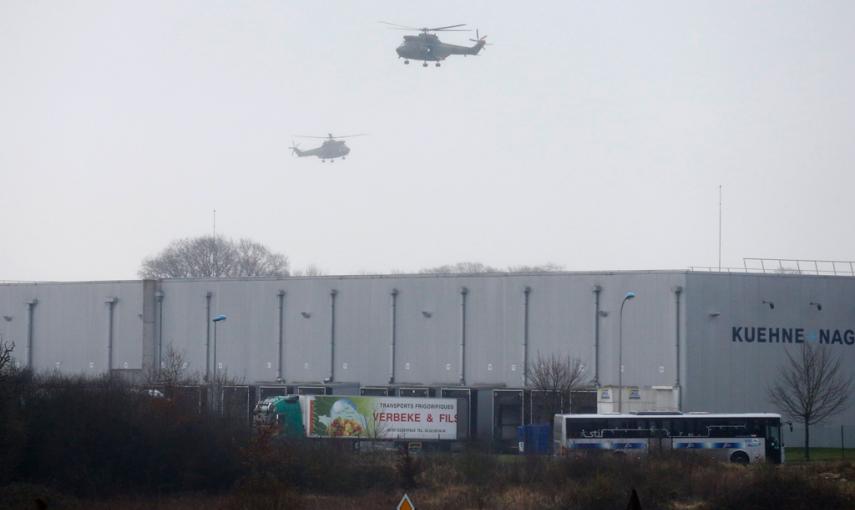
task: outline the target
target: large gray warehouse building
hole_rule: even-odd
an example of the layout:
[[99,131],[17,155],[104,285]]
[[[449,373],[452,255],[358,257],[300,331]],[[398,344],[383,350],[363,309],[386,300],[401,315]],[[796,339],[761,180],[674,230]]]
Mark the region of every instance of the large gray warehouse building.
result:
[[[16,343],[15,361],[38,371],[57,370],[66,373],[98,375],[110,370],[147,372],[158,366],[168,346],[184,355],[189,371],[203,374],[212,367],[215,333],[217,367],[247,382],[353,382],[365,386],[405,384],[475,387],[487,385],[523,388],[528,364],[540,354],[566,354],[581,359],[592,382],[600,386],[618,386],[620,356],[624,365],[622,384],[642,387],[675,388],[682,411],[773,411],[765,393],[786,359],[785,350],[797,348],[799,340],[822,342],[841,359],[848,374],[855,371],[855,276],[836,276],[676,271],[628,271],[525,274],[374,276],[220,280],[182,280],[58,283],[10,283],[0,285],[0,336]],[[855,405],[818,430],[817,441],[839,445],[840,425],[855,425]],[[620,308],[628,291],[637,295],[626,303],[621,317]],[[215,323],[210,320],[221,313],[228,319]]]

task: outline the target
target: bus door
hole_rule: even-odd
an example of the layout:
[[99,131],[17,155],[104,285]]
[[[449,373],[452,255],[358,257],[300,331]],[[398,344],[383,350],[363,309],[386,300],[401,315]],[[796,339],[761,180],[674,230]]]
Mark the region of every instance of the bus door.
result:
[[671,443],[669,430],[671,425],[670,420],[654,419],[649,419],[646,424],[648,431],[649,443],[648,441],[650,451],[661,451],[664,449],[671,449]]
[[766,426],[766,431],[765,452],[767,462],[778,464],[782,463],[783,457],[782,453],[783,449],[783,446],[781,438],[781,425],[777,422],[769,422]]
[[663,429],[656,429],[651,431],[649,442],[649,447],[651,451],[655,451],[670,450],[672,447],[671,439],[667,431]]

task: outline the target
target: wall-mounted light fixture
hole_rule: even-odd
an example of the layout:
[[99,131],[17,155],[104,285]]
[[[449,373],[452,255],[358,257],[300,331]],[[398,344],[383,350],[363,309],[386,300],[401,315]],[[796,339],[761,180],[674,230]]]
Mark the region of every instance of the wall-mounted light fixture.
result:
[[818,310],[816,311],[820,311],[822,310],[822,306],[821,303],[815,302],[811,302],[810,301],[809,306],[813,306]]
[[707,314],[712,318],[720,316],[721,313],[717,311],[712,311]]
[[6,322],[10,322],[13,320],[13,316],[9,315],[4,315],[3,318]]
[[302,313],[301,311],[301,316],[306,319],[310,318],[312,313],[304,311]]
[[423,317],[427,318],[431,318],[433,314],[432,312],[425,310],[423,310],[422,313]]
[[774,302],[765,300],[763,300],[762,303],[768,305],[770,309],[774,309],[775,307],[775,306]]

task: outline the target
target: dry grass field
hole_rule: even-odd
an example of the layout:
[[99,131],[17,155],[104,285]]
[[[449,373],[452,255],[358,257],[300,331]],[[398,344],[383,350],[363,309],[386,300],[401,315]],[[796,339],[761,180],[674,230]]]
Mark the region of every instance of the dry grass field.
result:
[[[312,466],[309,459],[299,459],[300,463],[307,462],[304,474],[313,473],[326,477],[326,481],[294,480],[277,476],[280,466],[250,478],[219,494],[191,494],[164,496],[112,497],[107,499],[66,497],[40,486],[8,485],[0,509],[35,508],[32,502],[37,496],[49,504],[48,508],[107,510],[236,510],[289,509],[318,510],[332,508],[366,509],[395,508],[405,491],[420,510],[477,509],[512,509],[516,510],[555,509],[625,509],[632,488],[636,489],[644,509],[702,510],[710,509],[855,509],[855,462],[831,462],[778,466],[758,465],[746,467],[719,463],[701,457],[672,455],[642,459],[618,459],[604,456],[569,459],[529,457],[509,462],[474,451],[461,454],[424,456],[415,459],[417,474],[409,490],[402,487],[400,457],[377,454],[363,459],[344,458],[345,464],[328,473],[314,470],[331,465]],[[383,479],[365,479],[353,471],[368,473]]]

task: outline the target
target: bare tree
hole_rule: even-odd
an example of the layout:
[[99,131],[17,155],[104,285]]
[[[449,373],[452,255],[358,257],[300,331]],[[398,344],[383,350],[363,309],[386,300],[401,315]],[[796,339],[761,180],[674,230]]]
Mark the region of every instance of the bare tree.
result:
[[237,241],[219,236],[201,236],[201,237],[181,239],[174,241],[157,255],[145,259],[138,274],[143,278],[211,278],[226,277],[271,276],[281,277],[288,276],[288,260],[285,255],[272,252],[264,245],[248,239],[241,239]]
[[15,343],[0,340],[0,381],[5,379],[7,372],[14,368],[12,354],[15,348]]
[[326,274],[326,272],[318,266],[313,264],[309,264],[304,268],[293,271],[292,276],[302,276],[309,277],[318,276],[322,276]]
[[188,363],[186,362],[184,353],[178,351],[170,344],[164,354],[158,380],[161,383],[167,386],[174,386],[182,383],[189,382],[189,378],[187,374]]
[[805,343],[795,356],[786,351],[787,361],[780,374],[779,381],[768,389],[769,400],[786,415],[805,426],[805,459],[810,460],[810,427],[842,411],[847,407],[849,395],[852,385],[852,377],[841,372],[840,368],[841,358],[832,356],[826,346]]
[[564,412],[569,408],[572,392],[586,385],[585,368],[581,361],[577,358],[573,358],[568,355],[562,356],[553,353],[548,356],[538,354],[537,358],[531,365],[528,372],[528,383],[531,388],[542,392],[545,417],[550,417],[555,414]]

